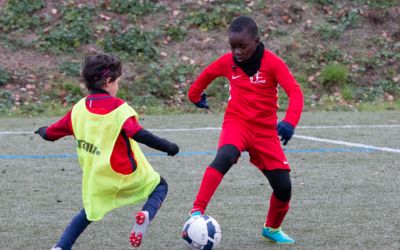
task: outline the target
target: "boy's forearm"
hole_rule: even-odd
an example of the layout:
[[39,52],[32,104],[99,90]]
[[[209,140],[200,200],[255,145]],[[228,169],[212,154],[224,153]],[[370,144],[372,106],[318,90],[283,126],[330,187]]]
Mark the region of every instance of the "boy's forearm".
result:
[[275,64],[275,73],[280,86],[282,87],[288,96],[289,101],[288,106],[284,120],[291,124],[294,127],[296,127],[300,119],[304,104],[303,95],[300,84],[297,82],[292,73],[287,66],[282,60],[278,58]]
[[73,135],[72,123],[71,118],[71,109],[66,115],[54,123],[46,127],[46,136],[48,140],[54,141],[66,136]]
[[146,145],[147,146],[164,152],[168,152],[171,143],[167,140],[159,137],[144,129],[141,129],[131,138],[135,140],[135,141]]
[[196,103],[200,101],[201,99],[201,95],[203,92],[211,83],[214,79],[221,75],[221,72],[218,71],[218,62],[215,62],[210,65],[204,70],[202,72],[191,86],[188,92],[188,97],[191,102]]
[[296,127],[300,119],[304,104],[304,101],[303,94],[299,85],[298,85],[296,90],[292,91],[291,92],[289,96],[289,102],[288,106],[284,120],[288,122],[293,126]]

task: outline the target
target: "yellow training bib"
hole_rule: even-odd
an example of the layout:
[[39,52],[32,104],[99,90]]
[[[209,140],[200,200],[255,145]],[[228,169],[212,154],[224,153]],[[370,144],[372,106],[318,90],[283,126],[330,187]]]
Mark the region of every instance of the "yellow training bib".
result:
[[138,114],[126,103],[123,104],[116,109],[107,114],[102,115],[90,113],[87,109],[85,103],[85,97],[73,107],[71,116],[73,129],[76,141],[77,151],[79,162],[83,171],[82,182],[82,194],[83,204],[88,220],[93,221],[101,220],[108,212],[115,208],[138,203],[146,199],[160,182],[160,177],[158,173],[154,171],[150,164],[146,159],[139,146],[134,140],[130,139],[130,143],[135,160],[137,164],[137,168],[133,173],[126,175],[115,172],[112,168],[110,162],[111,155],[116,141],[121,131],[122,126],[127,119],[133,116],[138,118]]

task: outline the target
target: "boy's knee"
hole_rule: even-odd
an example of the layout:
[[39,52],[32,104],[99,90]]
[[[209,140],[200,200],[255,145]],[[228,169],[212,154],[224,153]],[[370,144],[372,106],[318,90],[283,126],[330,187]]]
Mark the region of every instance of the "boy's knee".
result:
[[168,190],[168,184],[166,180],[162,177],[160,175],[160,184],[159,182],[158,187],[165,189],[167,192]]
[[229,144],[222,146],[218,151],[216,156],[216,160],[218,158],[224,162],[228,164],[232,165],[236,163],[240,155],[240,151],[237,148],[237,147],[231,144]]
[[278,200],[283,201],[288,201],[292,198],[291,197],[292,188],[290,183],[286,184],[288,185],[284,185],[277,188],[273,190],[275,196]]
[[232,165],[236,163],[240,155],[240,151],[238,150],[236,146],[229,144],[222,146],[218,151],[216,156],[210,166],[216,169],[223,174],[224,174],[229,170]]

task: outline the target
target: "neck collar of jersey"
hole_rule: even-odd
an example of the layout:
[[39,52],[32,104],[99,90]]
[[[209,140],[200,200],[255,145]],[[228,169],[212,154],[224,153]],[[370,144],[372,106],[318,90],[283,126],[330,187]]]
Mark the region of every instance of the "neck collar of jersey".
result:
[[258,72],[261,66],[261,62],[264,52],[264,48],[265,48],[262,42],[259,42],[258,46],[253,54],[249,59],[244,62],[238,62],[234,57],[234,63],[244,71],[248,76],[252,76]]

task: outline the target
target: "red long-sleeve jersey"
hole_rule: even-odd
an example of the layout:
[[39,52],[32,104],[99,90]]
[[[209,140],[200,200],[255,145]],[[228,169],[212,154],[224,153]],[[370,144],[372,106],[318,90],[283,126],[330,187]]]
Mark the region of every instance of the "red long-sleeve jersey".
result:
[[248,76],[242,69],[235,65],[232,53],[227,53],[209,65],[205,69],[191,86],[188,93],[189,100],[194,103],[200,101],[202,93],[215,78],[222,76],[228,79],[230,83],[230,93],[224,119],[238,119],[268,129],[275,129],[277,124],[278,94],[278,83],[284,90],[289,98],[289,103],[284,120],[288,122],[295,127],[299,122],[303,106],[303,95],[300,86],[295,79],[283,60],[269,50],[265,50],[259,71],[253,76]]

